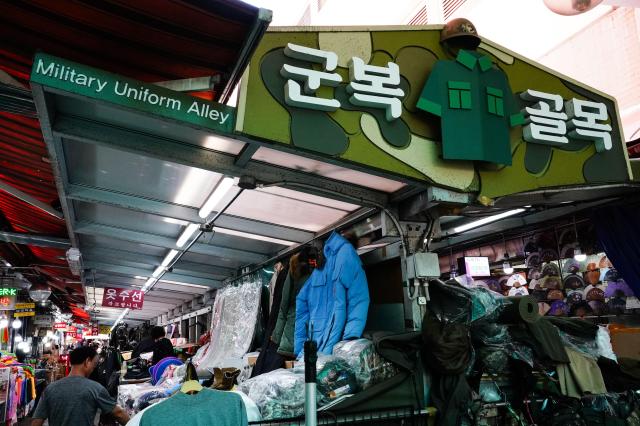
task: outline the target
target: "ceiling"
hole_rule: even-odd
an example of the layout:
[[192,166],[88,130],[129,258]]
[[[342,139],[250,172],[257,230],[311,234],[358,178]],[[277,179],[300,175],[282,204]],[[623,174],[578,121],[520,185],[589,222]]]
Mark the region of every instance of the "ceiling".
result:
[[[55,293],[52,299],[66,311],[72,311],[78,320],[88,320],[88,315],[78,307],[80,300],[84,299],[83,290],[66,266],[65,252],[70,245],[47,149],[45,145],[28,84],[34,53],[41,51],[147,82],[158,82],[207,76],[215,85],[199,89],[194,95],[210,99],[223,100],[227,98],[238,81],[253,50],[269,23],[270,12],[233,0],[187,1],[174,0],[160,3],[148,0],[135,1],[113,0],[52,2],[43,0],[3,2],[0,24],[0,148],[3,153],[0,164],[0,257],[13,266],[46,265],[39,267],[38,273],[46,278]],[[104,213],[94,210],[86,213],[87,218]]]

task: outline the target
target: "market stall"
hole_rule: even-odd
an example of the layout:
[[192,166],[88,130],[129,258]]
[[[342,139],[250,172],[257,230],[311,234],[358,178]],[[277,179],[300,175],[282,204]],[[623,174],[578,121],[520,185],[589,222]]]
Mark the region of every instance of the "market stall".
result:
[[[598,355],[611,360],[611,346],[598,326],[590,324],[587,337],[574,335],[540,315],[538,301],[511,298],[546,289],[542,304],[576,296],[559,291],[573,281],[594,279],[584,298],[599,298],[592,261],[612,269],[602,255],[574,265],[565,261],[583,254],[597,256],[603,247],[587,244],[583,214],[596,207],[611,206],[637,191],[628,165],[614,99],[480,39],[469,21],[458,21],[446,27],[312,30],[282,29],[267,33],[256,51],[240,86],[237,108],[211,102],[42,53],[35,58],[31,82],[73,245],[82,255],[83,282],[90,302],[100,309],[100,320],[111,320],[122,350],[147,322],[163,326],[175,345],[203,343],[188,361],[168,356],[151,369],[148,383],[120,385],[118,398],[130,413],[151,419],[189,401],[229,405],[241,421],[299,421],[305,412],[304,343],[314,340],[319,353],[316,378],[319,414],[373,421],[372,416],[421,419],[437,411],[439,424],[459,424],[483,382],[482,360],[489,374],[506,373],[510,355],[529,366],[527,381],[546,377],[576,387],[574,364],[593,366]],[[489,404],[503,404],[519,418],[533,395],[530,387],[508,400],[501,384]],[[514,244],[514,234],[533,234],[551,225],[553,232],[573,228],[575,235],[558,236],[553,243]],[[553,358],[541,367],[537,362],[551,350],[526,347],[524,333],[552,333]],[[477,285],[472,266],[482,266],[489,281],[498,263],[507,277],[504,283]],[[605,386],[564,391],[555,399],[605,393]],[[464,257],[487,258],[460,264],[470,269],[461,281],[452,269]],[[486,256],[481,249],[484,243],[503,246]],[[544,403],[527,420],[549,414]],[[235,387],[239,394],[213,393],[207,388],[229,391]]]

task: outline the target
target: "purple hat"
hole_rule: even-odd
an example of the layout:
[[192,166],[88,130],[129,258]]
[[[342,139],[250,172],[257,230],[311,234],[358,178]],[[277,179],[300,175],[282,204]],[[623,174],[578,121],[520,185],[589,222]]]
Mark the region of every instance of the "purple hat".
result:
[[609,282],[604,292],[606,298],[615,297],[622,297],[624,296],[631,297],[635,296],[632,290],[623,279],[616,280],[618,281]]
[[569,309],[567,305],[564,301],[560,300],[559,300],[552,302],[548,315],[555,316],[566,316],[568,313]]
[[572,258],[573,259],[568,259],[564,261],[563,266],[563,272],[566,274],[575,274],[580,271],[580,266],[579,262]]
[[604,301],[605,297],[604,292],[601,288],[593,287],[587,291],[585,297],[587,301],[593,301],[595,300]]
[[171,365],[182,365],[183,363],[181,360],[175,357],[166,357],[161,360],[153,366],[149,368],[151,375],[151,382],[153,385],[157,384],[165,370]]
[[525,262],[526,266],[530,268],[537,267],[542,263],[541,260],[540,253],[538,252],[532,252],[527,258]]
[[592,300],[588,302],[590,307],[592,308],[594,314],[598,316],[605,315],[606,315],[608,311],[607,306],[602,300]]
[[552,249],[546,249],[541,252],[541,258],[543,262],[551,262],[556,260],[559,259],[558,253],[556,250]]
[[616,297],[611,299],[607,302],[607,306],[611,314],[622,314],[625,312],[626,308],[626,300],[622,298]]

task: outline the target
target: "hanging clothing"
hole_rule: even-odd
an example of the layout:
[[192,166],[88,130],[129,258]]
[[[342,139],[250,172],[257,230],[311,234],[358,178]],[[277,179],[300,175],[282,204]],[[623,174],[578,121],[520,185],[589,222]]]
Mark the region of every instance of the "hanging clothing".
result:
[[278,277],[282,271],[282,264],[279,262],[274,265],[274,273],[268,285],[269,289],[269,313],[271,313],[273,309],[278,309],[278,304],[277,302],[274,308],[274,298],[276,285]]
[[594,359],[587,357],[576,351],[570,348],[565,348],[567,355],[570,360],[570,364],[558,364],[557,369],[560,384],[563,395],[576,398],[579,398],[586,394],[605,394],[607,392],[602,373],[598,365]]
[[276,324],[279,309],[274,308],[280,306],[282,298],[282,293],[284,282],[287,278],[288,274],[288,270],[283,270],[278,274],[273,291],[273,303],[274,309],[271,310],[266,323],[266,328],[259,355],[255,365],[253,368],[251,378],[285,366],[285,361],[283,357],[277,353],[277,344],[272,341],[272,334]]
[[296,300],[297,296],[310,275],[311,268],[308,263],[308,249],[303,249],[301,252],[293,256],[290,260],[288,275],[283,285],[281,303],[277,315],[277,321],[272,336],[272,341],[278,345],[277,352],[283,356],[288,357],[295,357],[294,350],[294,341],[296,310]]
[[302,351],[304,342],[307,338],[307,327],[311,322],[314,334],[310,337],[318,344],[318,352],[331,354],[334,345],[341,340],[361,337],[366,323],[369,303],[369,293],[367,280],[359,257],[353,246],[344,238],[334,231],[325,244],[323,253],[326,260],[322,269],[315,269],[296,298],[296,312],[294,353],[298,356]]
[[[248,424],[247,414],[242,397],[237,393],[213,390],[205,388],[194,395],[189,395],[179,392],[166,400],[153,405],[140,414],[138,425],[143,426],[173,426],[180,425],[207,426],[244,426]],[[128,422],[129,425],[137,423]]]

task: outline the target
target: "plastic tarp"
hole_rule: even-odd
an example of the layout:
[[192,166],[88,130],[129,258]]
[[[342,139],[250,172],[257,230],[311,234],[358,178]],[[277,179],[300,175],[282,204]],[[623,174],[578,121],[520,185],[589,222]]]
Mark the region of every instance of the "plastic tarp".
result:
[[260,296],[263,283],[259,274],[251,274],[241,279],[234,285],[230,285],[218,291],[216,299],[214,303],[211,328],[211,341],[205,353],[201,355],[197,368],[202,369],[212,369],[216,367],[225,367],[226,360],[239,359],[249,350],[254,335],[260,303]]

